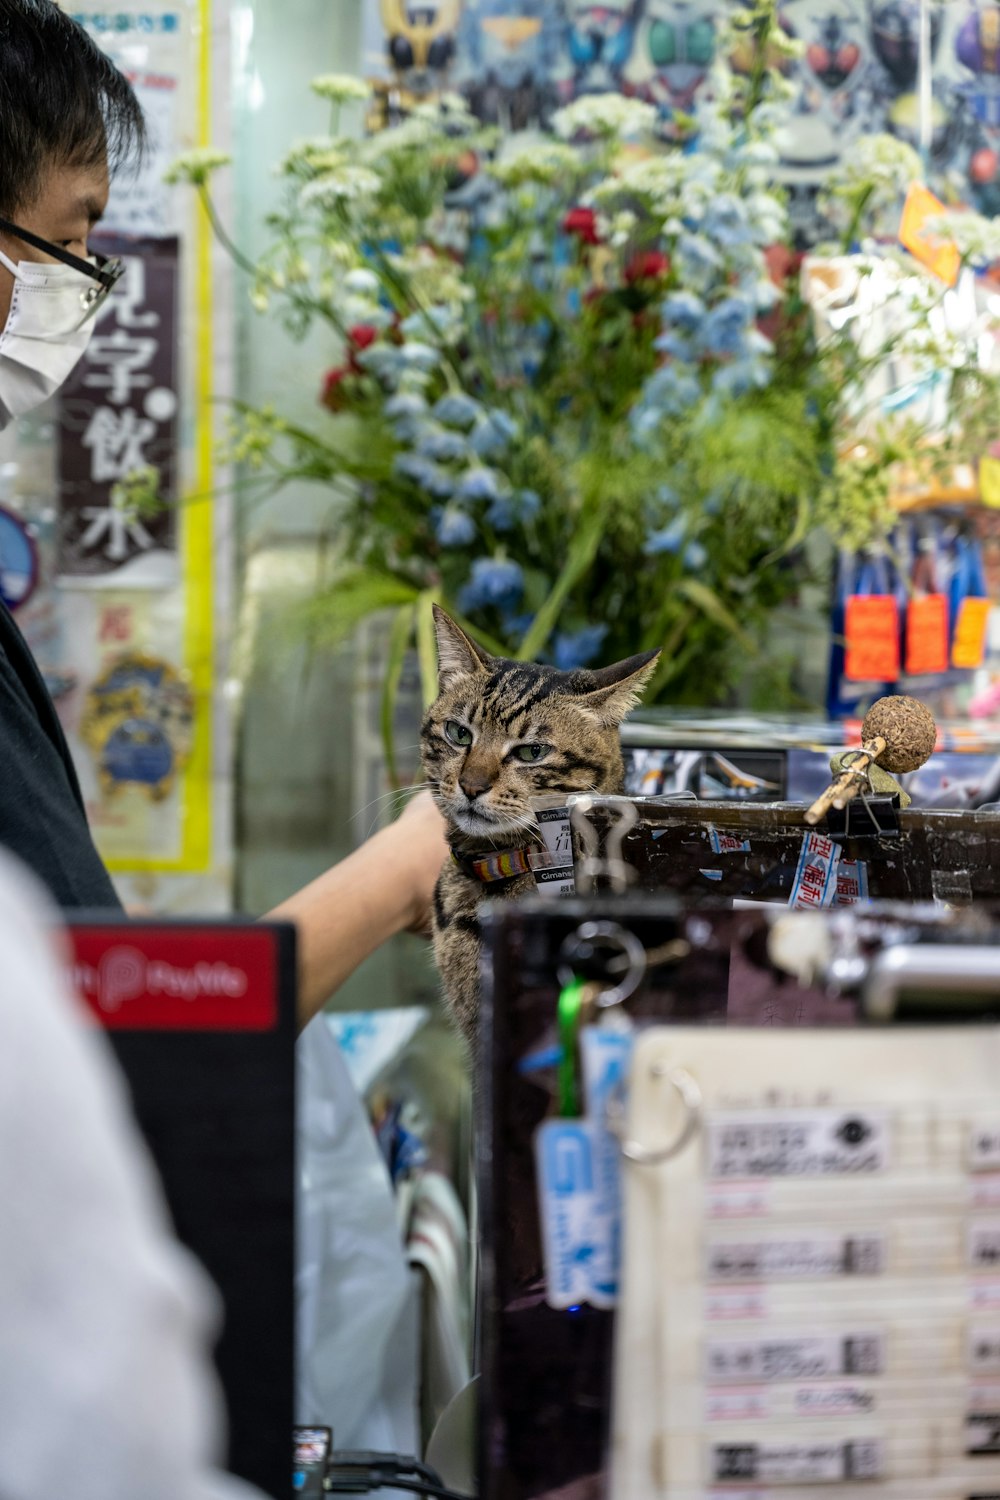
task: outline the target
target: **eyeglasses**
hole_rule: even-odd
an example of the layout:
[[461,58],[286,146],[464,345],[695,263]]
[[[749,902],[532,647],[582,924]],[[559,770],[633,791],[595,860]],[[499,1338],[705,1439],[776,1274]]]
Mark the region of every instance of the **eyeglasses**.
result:
[[96,315],[124,273],[126,263],[119,257],[109,258],[96,253],[84,259],[51,242],[0,217],[0,230],[41,251],[86,276],[95,284],[84,288],[80,295],[82,313],[80,323],[84,323]]

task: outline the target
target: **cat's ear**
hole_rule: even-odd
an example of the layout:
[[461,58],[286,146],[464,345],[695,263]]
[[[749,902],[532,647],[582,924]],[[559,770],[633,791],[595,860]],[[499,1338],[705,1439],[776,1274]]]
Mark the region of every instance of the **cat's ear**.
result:
[[658,650],[636,655],[606,667],[589,671],[587,677],[593,685],[589,690],[577,695],[578,704],[596,717],[605,726],[619,725],[638,701],[643,688],[653,673],[660,654]]
[[433,615],[438,654],[439,688],[444,689],[455,677],[480,674],[491,666],[493,659],[486,651],[471,640],[436,603],[433,607]]

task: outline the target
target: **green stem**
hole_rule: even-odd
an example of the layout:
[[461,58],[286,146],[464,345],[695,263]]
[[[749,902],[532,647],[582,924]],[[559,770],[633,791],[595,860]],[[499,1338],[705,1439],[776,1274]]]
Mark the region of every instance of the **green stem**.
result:
[[206,184],[199,184],[198,191],[213,231],[216,237],[236,264],[249,275],[257,277],[257,266],[245,256],[234,243],[219,218]]

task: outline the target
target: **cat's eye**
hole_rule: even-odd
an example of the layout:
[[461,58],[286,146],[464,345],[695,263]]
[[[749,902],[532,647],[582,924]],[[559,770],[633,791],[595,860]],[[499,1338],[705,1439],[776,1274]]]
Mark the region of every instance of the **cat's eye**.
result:
[[538,761],[548,754],[551,747],[545,744],[533,743],[526,743],[514,747],[512,754],[519,760],[526,763],[533,763]]
[[466,747],[472,744],[473,738],[472,731],[457,721],[450,720],[445,723],[444,729],[446,738],[456,747]]

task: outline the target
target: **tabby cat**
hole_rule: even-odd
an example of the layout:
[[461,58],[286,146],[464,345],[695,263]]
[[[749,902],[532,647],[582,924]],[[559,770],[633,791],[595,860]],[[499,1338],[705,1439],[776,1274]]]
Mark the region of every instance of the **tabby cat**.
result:
[[449,1008],[469,1041],[475,1043],[479,996],[479,932],[476,909],[485,897],[523,895],[536,888],[530,870],[503,881],[484,882],[474,868],[476,857],[521,849],[541,841],[530,799],[554,793],[623,791],[624,777],[618,729],[655,667],[657,651],[638,655],[599,670],[560,671],[550,666],[529,664],[492,656],[471,640],[439,607],[434,612],[439,668],[439,696],[427,712],[421,731],[423,765],[428,785],[446,819],[453,859],[446,864],[435,890],[433,921],[435,953]]

